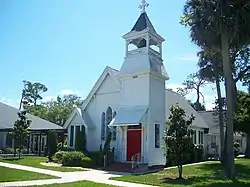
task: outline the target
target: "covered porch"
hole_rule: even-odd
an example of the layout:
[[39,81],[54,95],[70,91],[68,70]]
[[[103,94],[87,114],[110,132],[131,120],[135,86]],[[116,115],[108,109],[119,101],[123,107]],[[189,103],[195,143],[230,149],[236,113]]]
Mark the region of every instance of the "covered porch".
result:
[[[46,129],[48,130],[31,130],[30,129],[29,134],[25,143],[23,151],[24,151],[23,154],[32,154],[40,156],[46,156],[47,154],[47,147],[49,142],[48,139],[48,134],[50,129]],[[14,138],[10,135],[10,132],[13,130],[11,129],[2,129],[0,130],[1,142],[0,149],[3,150],[4,150],[7,148],[15,149],[15,142]],[[64,129],[56,129],[58,139],[58,143],[60,143],[63,145],[65,139],[66,133],[65,135]]]
[[144,155],[146,148],[146,144],[145,140],[146,136],[146,123],[148,107],[146,106],[128,106],[124,107],[120,107],[117,111],[117,116],[110,122],[109,127],[116,127],[117,135],[117,140],[115,147],[115,161],[117,162],[130,163],[134,162],[145,163]]

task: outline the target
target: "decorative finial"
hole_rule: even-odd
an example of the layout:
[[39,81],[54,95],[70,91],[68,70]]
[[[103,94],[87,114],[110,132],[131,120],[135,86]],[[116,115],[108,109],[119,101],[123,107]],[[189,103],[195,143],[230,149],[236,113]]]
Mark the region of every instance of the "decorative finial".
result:
[[141,2],[139,6],[139,8],[140,8],[142,13],[146,13],[146,7],[150,6],[149,5],[146,1],[147,0],[141,0]]

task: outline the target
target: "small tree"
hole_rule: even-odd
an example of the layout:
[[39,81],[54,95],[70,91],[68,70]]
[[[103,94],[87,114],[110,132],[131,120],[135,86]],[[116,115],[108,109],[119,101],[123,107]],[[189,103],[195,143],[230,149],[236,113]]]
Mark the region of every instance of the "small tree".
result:
[[15,121],[13,131],[9,134],[14,138],[15,142],[15,149],[16,147],[18,148],[19,158],[20,159],[21,154],[21,150],[22,150],[29,133],[28,128],[30,126],[31,120],[28,120],[27,116],[26,118],[26,111],[24,110],[18,112],[18,119]]
[[112,137],[112,132],[109,132],[105,142],[104,145],[103,151],[106,156],[110,151],[110,145]]
[[57,134],[55,130],[51,130],[50,132],[49,130],[48,137],[48,143],[47,141],[48,147],[48,157],[50,163],[52,160],[53,155],[57,152]]
[[173,158],[178,167],[179,179],[182,179],[182,165],[184,160],[184,156],[188,154],[192,146],[192,131],[189,127],[192,123],[195,118],[192,114],[188,119],[186,119],[186,115],[184,110],[177,104],[176,105],[172,105],[170,108],[170,114],[169,118],[167,122],[167,128],[165,132],[165,135],[164,140],[166,145],[167,151],[167,153],[170,152],[173,154]]
[[82,152],[86,151],[86,141],[85,132],[83,129],[77,133],[76,140],[76,146],[75,144],[76,150],[80,151],[84,151]]

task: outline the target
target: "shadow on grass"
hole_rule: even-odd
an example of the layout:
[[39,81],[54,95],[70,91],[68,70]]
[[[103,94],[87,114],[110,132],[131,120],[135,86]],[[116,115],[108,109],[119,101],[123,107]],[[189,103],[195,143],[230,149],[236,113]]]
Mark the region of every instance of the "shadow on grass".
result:
[[7,158],[3,158],[0,160],[11,161],[15,161],[24,159],[22,156],[20,159],[17,157],[9,157]]
[[[214,187],[221,186],[219,187],[246,186],[250,186],[250,164],[246,163],[239,163],[235,164],[235,169],[236,175],[235,180],[229,180],[225,178],[224,170],[222,165],[219,163],[211,163],[207,164],[204,164],[195,166],[196,170],[193,171],[199,173],[193,173],[195,174],[187,177],[189,178],[185,179],[175,179],[166,177],[161,179],[163,183],[175,185],[192,185],[197,187],[204,186]],[[249,182],[245,182],[241,180],[249,180]],[[201,171],[201,173],[198,172]]]

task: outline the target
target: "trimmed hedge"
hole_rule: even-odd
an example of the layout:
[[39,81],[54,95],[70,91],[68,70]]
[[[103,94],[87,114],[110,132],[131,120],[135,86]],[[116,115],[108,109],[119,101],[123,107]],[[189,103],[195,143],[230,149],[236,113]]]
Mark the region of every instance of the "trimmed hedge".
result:
[[3,154],[14,154],[14,149],[9,147],[7,149],[6,147],[3,151]]
[[[61,163],[64,166],[75,166],[89,168],[103,167],[104,163],[104,153],[101,151],[92,152],[84,154],[83,152],[77,151],[59,151],[54,155],[54,159],[57,163]],[[110,152],[109,153],[107,156],[107,164],[111,164],[113,162],[114,158],[113,154],[114,153]]]
[[64,153],[65,155],[66,151],[59,151],[54,154],[54,159],[53,160],[58,163],[62,163],[63,155]]
[[76,151],[71,151],[69,152],[64,152],[62,155],[62,165],[65,166],[81,166],[82,162],[82,160],[85,156],[82,152]]

